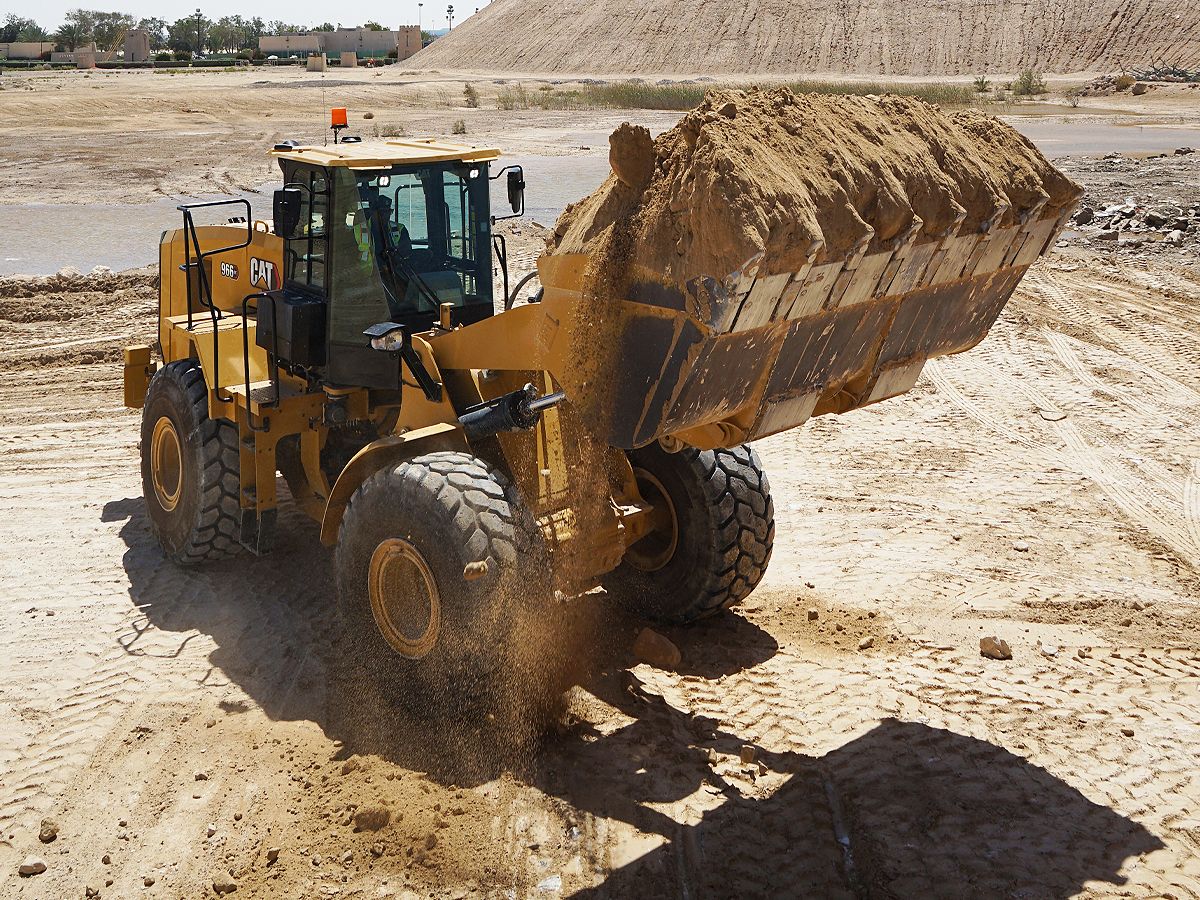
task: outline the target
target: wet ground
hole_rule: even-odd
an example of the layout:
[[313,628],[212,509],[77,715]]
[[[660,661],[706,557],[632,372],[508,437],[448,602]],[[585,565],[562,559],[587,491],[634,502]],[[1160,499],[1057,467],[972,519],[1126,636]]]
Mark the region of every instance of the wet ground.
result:
[[[153,263],[160,233],[179,226],[181,219],[175,207],[185,199],[132,205],[100,204],[0,205],[0,274],[49,274],[67,265],[86,272],[98,265],[117,270]],[[589,194],[608,174],[606,132],[579,129],[559,135],[560,142],[575,150],[569,155],[515,154],[504,158],[503,163],[524,165],[527,183],[527,214],[535,221],[551,227],[565,206]],[[1200,129],[1160,125],[1141,126],[1087,123],[1067,117],[1052,119],[1021,116],[1008,119],[1048,156],[1122,154],[1169,152],[1180,146],[1200,146]],[[264,184],[259,192],[240,193],[251,202],[256,217],[269,218],[271,184]],[[506,210],[502,188],[494,186],[493,213],[503,214]]]

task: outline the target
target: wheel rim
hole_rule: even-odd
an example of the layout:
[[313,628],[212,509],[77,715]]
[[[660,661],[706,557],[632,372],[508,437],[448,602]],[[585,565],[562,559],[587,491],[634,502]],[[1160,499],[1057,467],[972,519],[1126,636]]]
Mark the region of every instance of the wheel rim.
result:
[[653,507],[650,515],[652,527],[650,531],[627,550],[625,558],[635,569],[648,572],[657,571],[665,567],[674,556],[678,545],[678,516],[669,494],[659,479],[644,469],[634,467],[633,471],[641,496]]
[[433,573],[418,550],[410,542],[399,539],[388,539],[379,544],[372,555],[369,569],[368,588],[373,617],[380,632],[389,645],[405,657],[418,659],[426,655],[436,645],[440,628],[440,599]]
[[167,512],[173,511],[178,504],[183,488],[183,456],[181,442],[174,423],[168,416],[161,416],[155,424],[151,440],[151,463],[153,488],[159,505]]

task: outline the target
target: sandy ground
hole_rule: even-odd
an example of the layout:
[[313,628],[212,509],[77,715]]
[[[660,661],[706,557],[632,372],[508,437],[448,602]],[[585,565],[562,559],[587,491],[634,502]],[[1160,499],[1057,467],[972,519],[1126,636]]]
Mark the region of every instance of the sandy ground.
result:
[[[241,896],[1096,896],[1200,896],[1196,721],[1200,715],[1200,580],[1200,443],[1195,430],[1200,393],[1196,272],[1133,268],[1072,255],[1040,264],[989,339],[972,353],[931,364],[913,394],[843,418],[827,418],[759,445],[775,494],[779,537],[768,579],[742,610],[673,635],[684,653],[678,673],[634,666],[628,648],[638,623],[618,620],[595,651],[600,673],[575,695],[571,716],[536,755],[508,766],[463,765],[455,742],[385,719],[353,677],[354,642],[335,617],[328,554],[299,514],[284,515],[276,554],[185,572],[164,562],[147,529],[137,469],[137,414],[123,410],[111,347],[148,334],[153,274],[5,285],[1,311],[10,335],[0,382],[0,479],[3,630],[0,658],[0,894],[33,897],[202,896],[231,872]],[[81,339],[63,327],[81,306],[106,326],[102,340]],[[1013,645],[1012,662],[981,659],[977,641],[994,633]],[[31,852],[48,862],[46,874],[20,880],[15,868]],[[43,817],[58,824],[57,840],[37,842]]]
[[[290,138],[319,144],[326,137],[327,108],[347,105],[354,128],[365,140],[392,135],[431,136],[501,146],[507,153],[561,156],[594,153],[616,126],[630,118],[658,132],[674,125],[680,113],[618,110],[498,110],[498,93],[519,83],[535,93],[542,85],[569,88],[576,82],[543,76],[518,79],[480,73],[440,74],[393,67],[308,73],[293,67],[244,71],[124,71],[3,73],[0,86],[0,205],[86,203],[139,204],[161,199],[255,190],[277,178],[279,166],[264,153],[274,141]],[[1079,124],[1114,124],[1152,128],[1200,124],[1200,104],[1191,85],[1162,85],[1140,98],[1127,93],[1085,98],[1077,109],[1064,104],[1061,92],[1081,79],[1052,81],[1053,94],[1038,103],[988,104],[989,111],[1006,116],[1030,115]],[[462,91],[468,83],[479,91],[481,108],[467,109]],[[453,124],[461,120],[468,134],[454,137]]]
[[800,6],[784,0],[682,0],[668,5],[647,0],[506,0],[488,5],[413,58],[412,65],[426,68],[459,69],[483,66],[493,71],[590,72],[607,65],[609,71],[653,75],[691,70],[721,77],[731,73],[870,73],[878,75],[974,75],[1035,69],[1057,73],[1136,68],[1161,60],[1191,69],[1200,61],[1200,20],[1189,0],[1029,0],[993,3],[909,2],[900,7],[886,0],[813,0]]
[[[121,407],[118,348],[152,335],[154,272],[0,281],[0,664],[0,896],[29,898],[202,897],[232,878],[239,897],[1069,897],[1200,897],[1200,576],[1200,309],[1200,267],[1184,255],[1126,255],[1071,244],[1036,267],[989,338],[971,353],[931,363],[914,393],[841,418],[827,417],[758,445],[774,490],[778,529],[767,580],[742,608],[696,628],[669,632],[684,654],[677,673],[636,665],[629,648],[640,623],[615,617],[590,654],[596,673],[573,693],[569,715],[534,753],[511,761],[480,756],[468,736],[435,734],[396,720],[360,688],[354,646],[335,613],[329,554],[300,513],[283,513],[276,553],[184,572],[164,562],[147,529],[138,471],[138,415]],[[6,139],[0,152],[0,203],[26,202],[45,165],[64,172],[40,183],[65,197],[81,172],[86,190],[116,198],[190,190],[199,182],[269,176],[238,161],[277,133],[272,122],[251,133],[238,101],[205,86],[205,113],[170,112],[168,90],[148,93],[169,133],[197,115],[213,133],[185,151],[147,130],[117,148],[65,115],[51,82],[27,92],[54,126],[29,140],[62,147],[53,160]],[[159,83],[148,74],[97,95],[96,120],[118,129],[124,90]],[[546,119],[562,148],[572,132],[604,127],[605,117]],[[1012,661],[982,659],[978,640],[995,634],[1012,645]],[[534,116],[512,125],[486,109],[498,131],[535,143]],[[353,89],[378,102],[408,88],[369,81]],[[459,113],[413,105],[396,114],[427,123]],[[22,879],[16,870],[29,854],[43,857],[47,872]],[[514,236],[521,266],[533,261],[536,234]],[[285,106],[288,87],[254,88]],[[43,818],[58,828],[53,842],[38,840]]]

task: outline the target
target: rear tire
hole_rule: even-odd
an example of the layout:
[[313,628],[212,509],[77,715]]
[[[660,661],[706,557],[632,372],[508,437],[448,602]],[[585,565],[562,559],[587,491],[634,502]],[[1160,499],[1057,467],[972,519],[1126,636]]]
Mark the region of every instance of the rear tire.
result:
[[[342,521],[336,555],[339,604],[368,674],[384,696],[393,699],[411,713],[435,719],[477,721],[486,713],[528,698],[516,695],[536,690],[536,683],[524,685],[522,658],[513,630],[523,611],[536,608],[545,595],[546,567],[537,565],[536,542],[508,479],[487,463],[464,452],[434,452],[380,470],[364,482],[353,496]],[[517,691],[505,689],[516,681]]]
[[240,518],[238,437],[236,428],[229,422],[208,418],[208,389],[199,363],[193,359],[168,363],[152,377],[145,399],[141,431],[141,446],[143,491],[152,530],[168,557],[183,565],[231,557],[241,550],[238,540]]
[[643,497],[660,508],[655,517],[660,526],[629,548],[621,565],[603,580],[608,592],[637,614],[669,624],[685,624],[716,613],[741,601],[753,591],[766,572],[773,545],[774,513],[769,484],[757,455],[748,445],[711,451],[684,450],[669,454],[657,443],[628,453]]

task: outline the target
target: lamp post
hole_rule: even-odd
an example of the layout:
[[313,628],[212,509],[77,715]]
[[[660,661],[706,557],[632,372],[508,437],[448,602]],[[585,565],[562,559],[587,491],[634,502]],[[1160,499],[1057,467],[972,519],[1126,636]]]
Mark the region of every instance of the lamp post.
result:
[[419,31],[423,30],[422,29],[422,16],[423,2],[418,2],[418,17]]
[[448,5],[447,10],[448,30],[452,30],[453,24],[453,19],[454,9],[453,5]]
[[197,25],[197,34],[196,55],[200,55],[202,51],[202,44],[201,29],[202,15],[201,11],[198,7],[195,12]]

